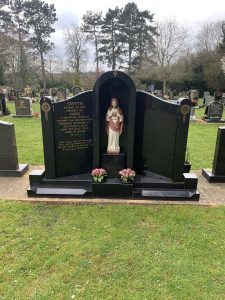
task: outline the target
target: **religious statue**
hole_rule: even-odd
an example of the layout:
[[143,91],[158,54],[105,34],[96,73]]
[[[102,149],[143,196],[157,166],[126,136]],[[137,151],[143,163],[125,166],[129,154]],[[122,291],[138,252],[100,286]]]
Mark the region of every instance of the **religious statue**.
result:
[[107,128],[108,140],[107,153],[116,154],[120,153],[119,139],[123,129],[123,113],[121,109],[118,104],[118,100],[116,98],[112,98],[110,106],[107,112],[106,119]]

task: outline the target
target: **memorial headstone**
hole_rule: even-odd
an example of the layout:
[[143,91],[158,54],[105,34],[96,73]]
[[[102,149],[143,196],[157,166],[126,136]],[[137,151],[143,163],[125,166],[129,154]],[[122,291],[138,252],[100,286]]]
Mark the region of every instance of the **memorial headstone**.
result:
[[218,128],[217,139],[216,144],[212,171],[211,171],[204,169],[202,171],[203,176],[210,182],[225,182],[225,150],[224,152],[225,146],[225,127],[220,127]]
[[206,107],[205,114],[203,118],[206,122],[225,122],[222,119],[224,107],[222,103],[217,101],[214,101],[210,103],[209,106]]
[[59,101],[66,100],[67,96],[66,89],[63,88],[59,88],[57,92],[57,101]]
[[8,100],[11,101],[15,101],[17,98],[17,94],[15,90],[13,89],[12,88],[9,92]]
[[11,177],[23,176],[28,169],[28,165],[26,164],[20,164],[18,163],[18,159],[15,134],[14,125],[14,124],[1,121],[0,122],[0,172],[0,176]]
[[221,101],[224,105],[225,103],[225,93],[222,93],[222,97]]
[[81,87],[73,87],[72,90],[72,92],[74,96],[77,95],[82,92],[82,91]]
[[32,103],[31,99],[27,97],[23,97],[23,98],[16,99],[15,102],[16,115],[13,115],[13,117],[33,117],[33,113],[31,108],[32,104]]
[[218,91],[214,93],[215,102],[216,101],[222,102],[222,92]]
[[211,102],[215,101],[215,97],[210,95],[206,95],[204,99],[205,99],[204,104],[205,106],[209,106]]
[[0,110],[2,113],[2,115],[6,115],[6,100],[4,91],[1,87],[0,89]]
[[[179,105],[168,102],[146,92],[136,91],[134,83],[130,77],[121,71],[111,71],[103,74],[96,82],[93,91],[85,92],[68,99],[53,103],[48,96],[41,100],[41,111],[45,166],[45,170],[33,171],[30,176],[30,187],[27,192],[29,196],[53,195],[57,197],[68,195],[75,197],[105,197],[151,199],[198,199],[199,195],[197,191],[197,177],[193,174],[184,174],[184,165],[191,106],[190,99],[183,99]],[[133,168],[137,175],[132,183],[124,184],[120,179],[119,171],[125,168]],[[94,168],[105,168],[108,175],[104,183],[94,183],[91,174]]]
[[57,97],[57,90],[59,89],[55,88],[51,88],[50,92],[52,97],[55,97],[53,98]]

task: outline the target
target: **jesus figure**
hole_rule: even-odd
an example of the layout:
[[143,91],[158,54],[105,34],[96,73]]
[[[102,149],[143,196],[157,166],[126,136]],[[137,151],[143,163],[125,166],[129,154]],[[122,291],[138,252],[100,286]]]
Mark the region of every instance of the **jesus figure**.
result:
[[118,104],[118,100],[116,98],[112,98],[110,106],[107,112],[106,119],[107,128],[108,140],[107,153],[116,154],[120,153],[119,138],[122,133],[123,127],[123,114],[121,109]]

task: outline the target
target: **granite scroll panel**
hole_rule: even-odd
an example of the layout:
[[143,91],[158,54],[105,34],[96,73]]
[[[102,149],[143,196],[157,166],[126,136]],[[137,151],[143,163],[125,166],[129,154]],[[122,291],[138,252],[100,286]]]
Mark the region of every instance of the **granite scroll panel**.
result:
[[92,92],[85,92],[70,99],[53,104],[53,123],[54,139],[55,155],[56,177],[60,177],[91,172],[93,164],[93,117],[92,96]]
[[17,170],[19,166],[18,161],[17,149],[16,142],[14,124],[5,122],[4,121],[0,121],[0,170]]
[[160,99],[147,93],[137,91],[136,114],[136,126],[135,137],[134,162],[135,170],[141,173],[148,171],[170,178],[176,181],[179,181],[183,179],[183,167],[185,159],[185,155],[188,131],[190,111],[190,106],[185,103],[186,112],[185,110],[183,115],[180,110],[183,105],[174,104]]

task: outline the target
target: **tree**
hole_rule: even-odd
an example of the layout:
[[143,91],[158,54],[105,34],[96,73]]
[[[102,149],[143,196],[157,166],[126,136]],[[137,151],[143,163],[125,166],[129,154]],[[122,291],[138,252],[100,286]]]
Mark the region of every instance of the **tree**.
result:
[[40,0],[33,0],[31,1],[25,1],[23,5],[24,11],[24,15],[27,21],[27,28],[32,29],[32,35],[30,41],[34,50],[37,51],[40,57],[41,63],[42,78],[44,91],[46,91],[46,83],[45,64],[44,55],[48,53],[52,48],[54,44],[50,42],[50,36],[56,30],[52,26],[57,20],[56,14],[56,10],[53,4],[48,4]]
[[179,25],[175,19],[167,19],[156,24],[157,28],[157,32],[158,34],[155,39],[155,43],[156,47],[155,50],[156,56],[156,60],[158,64],[158,79],[163,81],[163,93],[166,94],[167,84],[171,74],[171,64],[174,63],[179,56],[185,48],[185,41],[187,37],[187,30],[184,26]]
[[82,30],[86,33],[88,34],[89,41],[91,41],[95,48],[95,53],[96,69],[97,75],[99,72],[99,52],[101,37],[102,16],[102,13],[95,13],[92,11],[87,11],[83,18]]
[[79,26],[75,25],[68,28],[65,31],[65,38],[66,48],[70,64],[70,65],[75,72],[75,80],[74,84],[79,86],[80,84],[80,75],[81,67],[87,54],[86,44],[87,44],[88,39],[86,35],[81,29]]
[[216,49],[219,45],[221,41],[222,35],[222,22],[220,21],[216,21],[218,22],[205,22],[202,26],[197,36],[197,47],[198,51],[212,51]]
[[19,85],[22,89],[23,88],[27,85],[29,76],[28,72],[28,68],[27,55],[25,48],[28,44],[26,40],[27,36],[28,36],[28,32],[26,29],[26,21],[24,17],[23,4],[23,0],[15,0],[10,2],[10,10],[12,15],[13,29],[13,35],[17,37],[18,53],[19,54],[18,59],[18,64],[17,69],[18,71]]
[[144,11],[140,11],[137,6],[134,2],[125,5],[120,16],[120,35],[123,42],[126,46],[124,52],[125,56],[127,57],[126,61],[128,66],[128,72],[131,73],[135,68],[140,69],[142,65],[145,56],[146,56],[149,49],[153,44],[153,36],[156,32],[154,27],[150,24],[153,22],[153,14],[146,10]]
[[101,28],[103,37],[102,36],[101,43],[102,45],[99,51],[101,54],[100,59],[104,62],[106,62],[108,66],[112,68],[112,70],[116,69],[116,66],[120,68],[124,61],[122,57],[123,52],[122,51],[123,47],[123,43],[120,36],[119,31],[120,27],[119,23],[121,10],[117,7],[114,9],[109,9],[105,16],[103,20],[103,23]]

